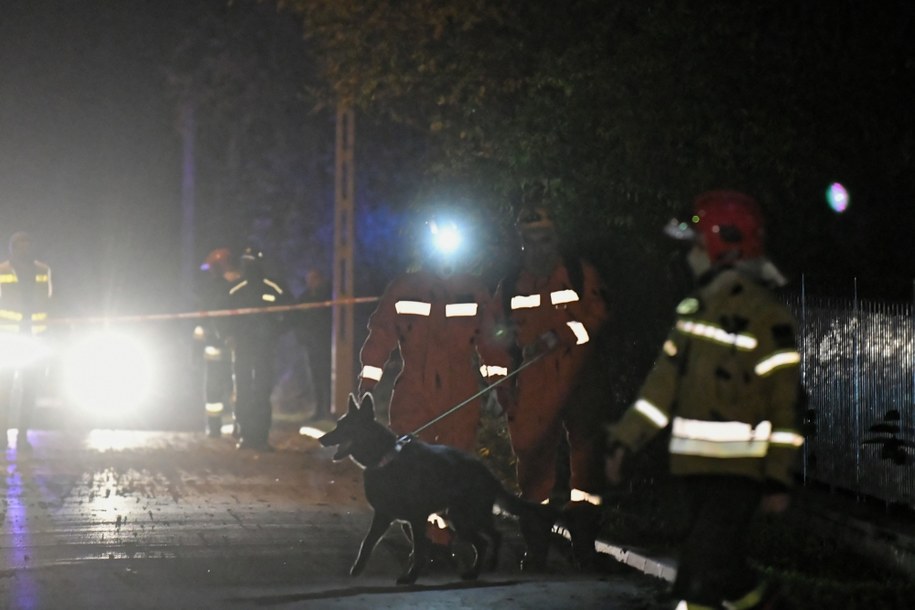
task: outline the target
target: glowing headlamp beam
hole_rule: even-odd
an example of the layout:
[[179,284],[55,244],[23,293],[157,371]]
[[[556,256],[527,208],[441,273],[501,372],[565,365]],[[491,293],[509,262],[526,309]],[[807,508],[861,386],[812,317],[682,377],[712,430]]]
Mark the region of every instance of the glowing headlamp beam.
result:
[[461,235],[457,227],[452,222],[441,226],[434,222],[430,222],[430,230],[433,236],[433,242],[436,248],[441,252],[448,254],[452,253],[459,247],[462,240]]

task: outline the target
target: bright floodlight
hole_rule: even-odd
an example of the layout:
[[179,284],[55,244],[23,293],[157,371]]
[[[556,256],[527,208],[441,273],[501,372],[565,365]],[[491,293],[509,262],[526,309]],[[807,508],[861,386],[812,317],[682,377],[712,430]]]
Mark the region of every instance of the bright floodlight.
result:
[[459,246],[461,242],[461,236],[459,230],[453,223],[449,223],[439,226],[435,221],[430,224],[430,229],[432,233],[435,246],[440,252],[447,254],[453,253]]
[[153,379],[152,360],[146,346],[134,336],[105,331],[80,339],[68,352],[64,368],[64,387],[69,399],[81,408],[97,410],[134,409],[148,398],[151,392]]
[[25,367],[48,355],[50,351],[39,338],[32,336],[15,333],[0,333],[0,369],[15,369]]
[[841,213],[847,210],[850,201],[850,197],[847,191],[843,185],[837,182],[830,185],[828,189],[827,188],[826,198],[829,205],[834,212]]

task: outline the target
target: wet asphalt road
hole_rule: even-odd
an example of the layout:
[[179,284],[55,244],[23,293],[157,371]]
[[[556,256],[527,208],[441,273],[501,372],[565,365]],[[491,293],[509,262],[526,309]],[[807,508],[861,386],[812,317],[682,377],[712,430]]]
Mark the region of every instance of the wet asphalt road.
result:
[[279,451],[267,454],[238,452],[229,438],[211,439],[195,432],[101,431],[56,430],[32,432],[32,452],[9,449],[2,458],[4,474],[0,539],[0,608],[443,608],[611,608],[651,610],[667,606],[658,600],[664,584],[626,567],[599,575],[577,574],[559,552],[553,550],[549,573],[530,577],[516,567],[523,548],[515,523],[506,520],[500,524],[506,535],[500,566],[474,583],[461,582],[452,565],[438,564],[412,588],[393,584],[409,552],[396,528],[379,544],[362,577],[350,578],[347,572],[371,517],[362,495],[361,472],[352,462],[331,462],[332,451],[298,433],[298,426],[276,427],[271,439]]

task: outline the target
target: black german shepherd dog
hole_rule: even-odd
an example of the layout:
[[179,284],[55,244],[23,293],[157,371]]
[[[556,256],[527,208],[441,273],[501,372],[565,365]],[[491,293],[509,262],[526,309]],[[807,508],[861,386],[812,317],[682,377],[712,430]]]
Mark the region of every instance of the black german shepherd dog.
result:
[[430,543],[425,534],[427,518],[434,513],[446,514],[457,536],[471,543],[476,553],[472,566],[460,576],[464,579],[476,579],[480,573],[485,555],[491,544],[490,559],[487,568],[492,569],[497,563],[501,537],[494,524],[493,506],[497,503],[510,514],[551,524],[555,519],[553,511],[546,506],[525,501],[508,492],[482,462],[452,447],[429,444],[408,436],[400,439],[388,428],[375,420],[373,397],[366,393],[358,405],[355,396],[350,395],[347,413],[337,421],[336,428],[319,438],[322,446],[337,446],[334,461],[349,457],[364,469],[364,487],[366,498],[374,511],[373,520],[349,573],[354,576],[362,572],[375,546],[395,520],[409,524],[413,549],[407,571],[397,578],[397,584],[413,584],[426,564]]

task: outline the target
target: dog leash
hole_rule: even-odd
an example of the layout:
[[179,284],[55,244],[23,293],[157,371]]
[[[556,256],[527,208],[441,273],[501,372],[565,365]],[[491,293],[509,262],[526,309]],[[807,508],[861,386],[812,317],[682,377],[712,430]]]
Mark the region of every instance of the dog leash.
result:
[[474,400],[510,378],[516,375],[539,360],[552,350],[548,349],[541,352],[529,360],[525,361],[516,369],[482,389],[415,430],[401,438],[415,436],[424,430],[458,410],[462,408]]

